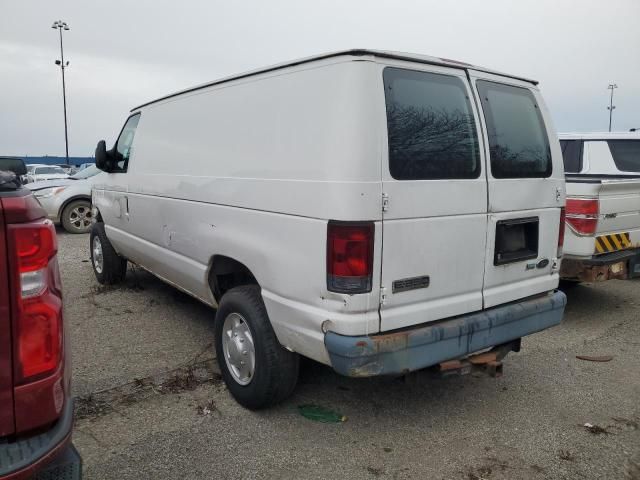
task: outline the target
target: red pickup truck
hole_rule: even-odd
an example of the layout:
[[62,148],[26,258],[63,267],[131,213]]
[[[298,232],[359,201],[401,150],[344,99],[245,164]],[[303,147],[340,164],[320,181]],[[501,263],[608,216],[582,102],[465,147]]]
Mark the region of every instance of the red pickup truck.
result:
[[29,190],[21,187],[20,178],[26,171],[22,160],[0,158],[0,480],[29,478],[40,479],[81,479],[81,460],[71,441],[73,422],[73,404],[70,394],[70,367],[65,348],[61,283],[57,259],[57,241],[55,228]]

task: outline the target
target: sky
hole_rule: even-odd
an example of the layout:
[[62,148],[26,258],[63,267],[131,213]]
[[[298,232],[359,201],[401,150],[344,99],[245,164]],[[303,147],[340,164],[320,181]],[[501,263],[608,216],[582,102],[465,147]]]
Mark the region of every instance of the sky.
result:
[[315,54],[343,49],[364,48],[404,51],[454,59],[538,80],[558,131],[605,131],[608,127],[609,83],[616,83],[613,129],[623,131],[640,126],[640,0],[434,0],[245,0],[241,1],[199,0],[0,0],[0,155],[64,155],[64,127],[60,69],[53,62],[60,57],[58,32],[50,28],[54,20],[66,21],[71,29],[64,33],[65,60],[71,61],[66,71],[70,156],[90,156],[101,138],[112,144],[131,108],[159,96],[236,73]]

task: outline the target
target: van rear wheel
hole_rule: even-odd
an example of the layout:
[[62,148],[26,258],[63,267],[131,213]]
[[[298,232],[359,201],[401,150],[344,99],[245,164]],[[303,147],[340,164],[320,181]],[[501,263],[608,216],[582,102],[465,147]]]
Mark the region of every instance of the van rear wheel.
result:
[[246,408],[254,410],[267,407],[279,403],[291,395],[297,383],[299,367],[299,355],[287,350],[280,345],[271,326],[261,295],[259,285],[247,285],[234,288],[224,294],[216,314],[214,333],[215,346],[219,367],[227,387],[236,401]]
[[91,261],[94,273],[99,283],[104,284],[116,284],[122,282],[126,275],[127,265],[127,261],[124,257],[119,256],[108,239],[104,229],[104,224],[100,222],[92,225],[90,236],[90,245]]

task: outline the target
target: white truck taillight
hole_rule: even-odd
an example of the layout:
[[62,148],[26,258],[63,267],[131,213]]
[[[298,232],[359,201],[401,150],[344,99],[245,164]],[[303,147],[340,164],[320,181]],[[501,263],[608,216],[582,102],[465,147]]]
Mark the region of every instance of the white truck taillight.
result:
[[329,291],[350,294],[371,292],[372,287],[373,261],[373,252],[375,228],[373,222],[349,222],[329,221],[327,229],[327,287]]
[[596,199],[568,198],[566,201],[566,223],[577,233],[581,235],[593,235],[596,231],[598,222],[599,210],[599,201]]
[[50,220],[37,220],[32,222],[11,224],[7,227],[10,253],[10,263],[14,285],[19,286],[15,291],[14,311],[16,320],[14,334],[15,346],[16,384],[32,381],[55,371],[61,362],[63,337],[62,332],[62,304],[59,272],[55,256],[57,252],[57,240],[54,226]]

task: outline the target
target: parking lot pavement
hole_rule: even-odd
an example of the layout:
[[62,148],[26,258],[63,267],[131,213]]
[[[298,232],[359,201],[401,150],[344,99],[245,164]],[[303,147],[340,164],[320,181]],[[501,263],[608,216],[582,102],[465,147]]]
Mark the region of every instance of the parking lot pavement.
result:
[[[567,290],[569,301],[563,325],[525,339],[521,352],[506,357],[504,377],[498,379],[468,376],[434,380],[419,376],[409,383],[400,379],[347,379],[313,362],[305,362],[295,395],[282,405],[263,412],[249,412],[235,404],[215,371],[211,344],[213,311],[143,272],[129,269],[126,285],[104,289],[95,281],[88,258],[88,235],[69,235],[59,230],[61,266],[65,293],[65,318],[71,334],[78,413],[74,440],[83,457],[86,479],[330,478],[467,479],[625,478],[631,458],[640,456],[640,281],[612,281],[597,285],[580,285]],[[302,404],[322,405],[348,416],[347,422],[336,424],[317,423],[300,416],[297,407]],[[612,361],[600,363],[578,360],[575,355],[613,355]]]

